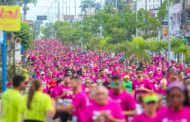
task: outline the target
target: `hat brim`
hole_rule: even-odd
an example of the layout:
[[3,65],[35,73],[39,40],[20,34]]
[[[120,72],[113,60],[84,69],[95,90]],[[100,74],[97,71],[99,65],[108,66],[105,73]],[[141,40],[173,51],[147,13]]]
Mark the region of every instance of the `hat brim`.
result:
[[154,102],[158,102],[159,100],[160,99],[156,96],[148,96],[144,98],[143,101],[145,103]]

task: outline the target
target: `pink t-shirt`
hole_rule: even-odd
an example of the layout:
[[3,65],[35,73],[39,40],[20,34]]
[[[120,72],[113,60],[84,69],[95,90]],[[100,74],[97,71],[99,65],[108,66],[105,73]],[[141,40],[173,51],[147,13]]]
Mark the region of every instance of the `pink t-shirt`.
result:
[[72,91],[70,87],[65,85],[62,85],[62,93],[68,91],[72,93],[68,94],[66,95],[68,96],[64,96],[63,99],[72,99],[73,97]]
[[[123,111],[134,110],[136,106],[135,99],[129,94],[125,91],[121,91],[123,92],[118,95],[115,95],[112,90],[110,90],[109,95],[112,101],[117,102],[115,103],[120,104]],[[128,122],[128,118],[126,115],[125,120],[126,118],[126,122]]]
[[133,83],[133,88],[135,91],[135,96],[138,96],[140,94],[146,93],[146,92],[138,89],[141,87],[142,87],[146,88],[150,90],[154,90],[155,88],[154,87],[148,80],[144,79],[140,82],[138,80],[134,80]]
[[145,113],[143,113],[140,115],[135,116],[133,120],[131,121],[134,122],[156,122],[156,116],[152,118],[147,116]]
[[172,110],[168,108],[157,115],[157,119],[156,117],[157,122],[190,122],[190,115],[189,117],[190,110],[189,108],[185,108],[185,106],[181,111],[177,112],[173,112]]
[[[124,116],[122,114],[121,106],[115,103],[116,102],[110,102],[110,101],[105,105],[99,105],[95,102],[90,106],[87,108],[85,114],[86,112],[86,121],[83,122],[92,122],[96,121],[94,119],[96,115],[100,114],[100,112],[105,111],[113,117],[119,119],[124,119]],[[103,120],[100,122],[107,122],[109,121]]]
[[55,87],[54,87],[50,94],[51,97],[55,98],[61,95],[63,92],[62,93],[63,86],[57,86]]
[[88,107],[90,103],[88,98],[86,94],[84,92],[80,92],[76,94],[75,94],[72,100],[72,104],[75,108],[74,112],[73,110],[73,115],[77,117],[77,122],[85,122],[86,115],[84,114],[84,110],[85,112],[87,105]]

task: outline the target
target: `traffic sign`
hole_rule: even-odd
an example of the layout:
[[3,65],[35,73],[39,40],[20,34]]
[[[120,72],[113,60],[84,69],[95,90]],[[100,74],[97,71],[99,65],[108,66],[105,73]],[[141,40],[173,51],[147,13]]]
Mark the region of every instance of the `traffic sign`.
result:
[[47,16],[43,15],[44,16],[37,16],[37,20],[47,20]]

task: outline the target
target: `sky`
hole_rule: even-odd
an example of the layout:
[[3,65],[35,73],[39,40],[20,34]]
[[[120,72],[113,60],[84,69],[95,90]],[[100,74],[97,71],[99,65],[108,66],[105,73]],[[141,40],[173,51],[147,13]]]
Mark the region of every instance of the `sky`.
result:
[[[75,15],[73,14],[75,14],[75,0],[42,0],[38,0],[38,2],[36,6],[32,5],[34,4],[29,4],[29,10],[27,16],[27,20],[36,20],[36,16],[41,15],[47,15],[48,21],[55,21],[55,16],[57,20],[58,10],[58,1],[60,2],[60,15],[62,16],[66,14],[66,7],[67,9],[67,14]],[[76,9],[78,15],[80,12],[80,8],[79,8],[81,0],[76,0],[77,4],[76,5],[77,6]],[[67,7],[66,5],[67,3]]]
[[[60,2],[60,14],[63,18],[63,15],[70,15],[68,14],[73,15],[75,15],[75,0],[42,0],[38,0],[38,2],[35,7],[33,4],[29,4],[29,10],[27,16],[27,20],[36,20],[36,16],[41,15],[47,15],[47,20],[48,18],[47,22],[55,22],[56,18],[57,20],[58,10],[58,1]],[[81,13],[80,10],[81,12],[79,5],[80,7],[81,0],[76,0],[76,11],[77,15]],[[95,1],[99,2],[102,0],[97,0]]]

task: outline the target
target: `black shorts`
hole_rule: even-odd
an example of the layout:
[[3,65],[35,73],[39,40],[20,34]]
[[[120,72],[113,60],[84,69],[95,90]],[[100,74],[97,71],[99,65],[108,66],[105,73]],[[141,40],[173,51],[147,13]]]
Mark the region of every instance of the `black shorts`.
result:
[[69,114],[65,112],[56,112],[56,114],[53,119],[57,119],[60,118],[61,120],[61,122],[67,122],[67,120],[72,120],[72,116]]
[[24,120],[24,122],[42,122],[44,121],[32,120]]

